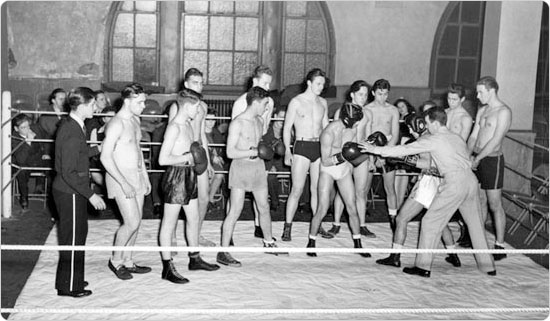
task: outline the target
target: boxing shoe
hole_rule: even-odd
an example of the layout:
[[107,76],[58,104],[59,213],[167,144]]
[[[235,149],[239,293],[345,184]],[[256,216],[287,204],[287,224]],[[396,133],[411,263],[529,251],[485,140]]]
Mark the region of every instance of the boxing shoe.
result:
[[197,257],[190,257],[190,260],[188,266],[189,270],[197,270],[214,271],[219,270],[220,266],[216,264],[211,264],[206,262],[202,259],[200,255],[195,256]]
[[[316,246],[316,242],[315,240],[310,238],[306,247],[307,248],[315,248]],[[317,254],[313,252],[308,252],[307,255],[311,257],[317,257]]]
[[324,230],[325,229],[321,226],[318,231],[318,232],[323,238],[330,239],[334,238],[334,235],[331,234]]
[[488,275],[491,276],[496,276],[497,274],[496,270],[491,271],[487,272]]
[[285,221],[284,226],[283,233],[281,237],[282,241],[289,242],[287,241],[291,241],[291,237],[292,223],[286,223]]
[[264,236],[263,237],[263,232],[260,226],[255,225],[254,236],[257,238],[263,238]]
[[172,260],[172,259],[168,260],[162,260],[163,268],[161,275],[161,278],[177,284],[184,284],[189,282],[189,280],[179,274],[176,269]]
[[119,279],[124,280],[128,280],[133,278],[133,277],[126,267],[123,265],[119,265],[115,268],[110,259],[108,262],[108,266],[109,268]]
[[334,236],[335,236],[339,233],[341,226],[337,225],[339,226],[333,224],[331,228],[328,232],[330,234]]
[[68,296],[76,298],[84,297],[88,296],[92,294],[92,291],[83,289],[84,290],[70,291],[64,291],[58,290],[58,296]]
[[[492,255],[495,261],[497,261],[501,260],[507,257],[507,254],[505,253],[496,253]],[[503,248],[505,247],[500,246],[496,244],[495,243],[494,249],[501,250],[505,249]]]
[[[263,239],[264,248],[277,248],[277,244],[276,246],[274,239],[273,241],[269,243],[264,240]],[[287,252],[265,252],[268,254],[272,254],[277,256],[281,255],[285,255],[287,256],[290,254]]]
[[[354,248],[362,248],[361,239],[353,239],[354,244]],[[363,252],[364,253],[359,253],[359,255],[366,258],[371,257],[371,255],[372,254]]]
[[408,274],[421,276],[424,277],[429,278],[431,273],[429,270],[427,270],[414,266],[412,267],[405,267],[403,270],[403,272]]
[[455,267],[460,267],[461,265],[460,259],[459,258],[457,254],[451,253],[445,258],[445,261],[449,262],[451,264]]
[[360,234],[367,237],[368,238],[376,238],[376,234],[372,232],[365,226],[361,226],[360,229]]
[[390,256],[384,259],[382,259],[376,260],[377,265],[378,264],[390,266],[399,267],[401,266],[400,258],[400,254],[398,253],[391,253]]
[[240,262],[236,260],[227,252],[218,252],[217,257],[217,262],[221,264],[233,267],[241,267],[241,262]]
[[142,274],[148,273],[151,272],[152,269],[149,267],[136,265],[134,262],[133,265],[130,267],[125,266],[126,270],[131,273]]

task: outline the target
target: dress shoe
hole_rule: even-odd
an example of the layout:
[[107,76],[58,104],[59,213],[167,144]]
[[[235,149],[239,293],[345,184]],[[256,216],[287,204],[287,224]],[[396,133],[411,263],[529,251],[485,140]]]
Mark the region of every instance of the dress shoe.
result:
[[264,236],[263,237],[263,232],[260,226],[256,226],[255,224],[254,236],[257,238],[263,238]]
[[133,277],[126,267],[124,265],[120,265],[115,268],[111,261],[109,259],[108,266],[109,268],[119,279],[124,280],[128,280],[133,278]]
[[188,266],[189,270],[198,270],[213,271],[217,270],[221,267],[220,266],[216,264],[211,264],[206,262],[202,259],[200,255],[195,257],[190,257],[190,260]]
[[133,266],[129,267],[124,266],[128,272],[133,273],[139,274],[143,274],[151,272],[152,269],[149,267],[136,265],[134,262]]
[[[507,254],[505,253],[497,253],[492,255],[495,261],[498,261],[503,259],[507,257]],[[495,244],[494,249],[501,250],[505,248],[501,246]]]
[[412,267],[405,267],[403,270],[404,273],[421,276],[424,277],[430,277],[431,272],[428,270],[427,270],[414,266]]
[[318,232],[323,238],[330,239],[334,238],[334,235],[331,234],[324,230],[325,229],[321,226],[318,231]]
[[84,290],[70,291],[64,291],[58,290],[58,295],[61,296],[68,296],[76,298],[84,297],[88,296],[92,294],[92,291],[90,290],[86,290],[82,289]]
[[390,256],[384,259],[382,259],[376,260],[377,265],[378,264],[390,266],[399,267],[401,266],[400,258],[400,254],[398,253],[391,253]]
[[367,237],[368,238],[376,238],[376,234],[372,232],[365,226],[361,226],[360,229],[360,234]]
[[[308,241],[307,248],[315,248],[316,246],[316,241],[312,239],[309,239]],[[308,252],[307,255],[311,257],[317,257],[317,254],[314,252]]]
[[286,242],[291,241],[291,235],[292,227],[292,223],[286,223],[285,221],[284,226],[283,233],[281,239]]
[[217,255],[217,262],[221,264],[233,267],[241,267],[241,262],[240,262],[236,260],[227,252],[219,252]]
[[460,267],[461,265],[460,259],[459,258],[457,254],[451,253],[445,258],[445,261],[449,262],[451,264],[455,267]]

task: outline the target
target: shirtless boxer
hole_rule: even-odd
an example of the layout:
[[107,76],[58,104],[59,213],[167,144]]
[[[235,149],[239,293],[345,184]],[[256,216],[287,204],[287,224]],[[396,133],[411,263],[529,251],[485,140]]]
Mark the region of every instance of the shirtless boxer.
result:
[[[388,146],[394,146],[398,144],[399,140],[399,120],[400,116],[397,108],[387,102],[389,92],[391,88],[390,83],[384,79],[379,79],[373,85],[371,91],[375,99],[366,106],[372,113],[373,117],[372,126],[372,132],[380,132],[384,134],[388,141]],[[390,224],[393,231],[395,223],[395,218],[397,214],[397,199],[395,187],[395,174],[396,166],[388,164],[383,158],[377,158],[375,164],[378,169],[382,171],[383,182],[386,195],[386,200],[388,211]],[[361,234],[370,237],[374,237],[373,233],[368,230],[365,225],[361,227]],[[370,190],[374,173],[370,171],[367,180],[367,190]]]
[[[285,157],[284,161],[287,166],[291,166],[291,176],[292,186],[287,201],[286,216],[282,238],[283,241],[291,241],[291,233],[292,223],[305,183],[309,168],[311,199],[310,204],[313,214],[317,209],[317,188],[319,176],[321,150],[319,141],[322,130],[328,125],[328,109],[326,100],[320,96],[325,84],[325,74],[322,70],[315,68],[308,72],[306,77],[307,89],[302,93],[293,98],[289,103],[283,127],[283,140],[285,147]],[[295,136],[294,149],[290,150],[293,127]],[[325,237],[334,237],[321,228],[320,232]]]
[[[215,246],[216,244],[212,241],[207,239],[200,235],[200,231],[208,209],[209,199],[209,177],[213,175],[214,171],[209,161],[207,171],[197,177],[198,195],[199,221],[199,244],[202,246]],[[198,114],[190,121],[193,127],[194,141],[196,141],[205,148],[207,148],[208,141],[206,137],[205,128],[205,120],[208,107],[205,102],[201,100],[199,107]],[[195,68],[189,68],[184,76],[184,88],[192,90],[201,95],[203,88],[203,76],[202,72]],[[171,104],[169,111],[169,121],[173,119],[178,110],[176,104]]]
[[[345,160],[342,154],[342,146],[347,142],[355,142],[358,135],[357,130],[365,130],[359,126],[365,126],[360,122],[363,118],[362,106],[349,103],[345,103],[341,108],[340,119],[332,122],[322,131],[320,139],[321,147],[321,157],[320,172],[318,188],[318,207],[311,221],[309,233],[308,248],[314,248],[318,231],[324,217],[327,213],[330,201],[330,193],[335,181],[338,187],[340,195],[349,215],[349,220],[354,244],[354,248],[362,248],[359,220],[356,204],[355,188],[352,176],[352,170],[353,166]],[[370,257],[370,253],[359,253],[364,257]],[[306,253],[310,256],[317,256],[316,253]]]
[[459,134],[465,142],[468,138],[472,129],[473,121],[472,117],[470,115],[462,105],[465,99],[465,90],[462,85],[453,83],[449,86],[447,94],[447,100],[449,107],[446,111],[448,120],[447,125],[450,131]]
[[[494,249],[504,249],[504,242],[506,223],[506,216],[502,206],[501,192],[503,186],[504,168],[505,164],[502,149],[502,142],[511,125],[512,115],[511,109],[498,97],[498,83],[493,77],[487,76],[479,80],[476,87],[477,97],[484,106],[480,108],[476,116],[476,121],[471,135],[468,140],[468,146],[473,155],[472,166],[475,171],[482,189],[481,198],[483,223],[487,217],[487,201],[491,211],[493,212],[496,238]],[[500,260],[505,258],[507,254],[494,254],[494,260]]]
[[[133,246],[136,241],[143,213],[144,196],[150,193],[151,187],[140,146],[141,134],[139,116],[145,107],[146,96],[141,85],[135,83],[126,86],[121,93],[123,104],[121,108],[106,126],[100,159],[106,171],[105,182],[109,198],[115,198],[122,217],[122,223],[115,235],[114,246]],[[112,257],[107,264],[119,279],[125,280],[132,279],[132,273],[149,273],[152,268],[136,265],[132,259],[132,251],[113,251]]]
[[[199,112],[201,100],[200,94],[188,89],[184,89],[178,95],[176,105],[178,109],[176,115],[168,123],[159,155],[158,163],[162,166],[168,166],[163,176],[162,184],[164,199],[164,211],[159,236],[159,246],[171,246],[173,233],[182,207],[185,212],[186,218],[186,234],[188,246],[195,247],[199,245],[200,223],[198,204],[197,178],[205,168],[207,160],[205,150],[202,160],[197,156],[203,148],[194,140],[196,136],[193,130],[193,120]],[[170,251],[161,251],[163,270],[161,274],[162,278],[174,283],[183,284],[189,281],[179,274],[175,268]],[[189,269],[213,271],[219,269],[218,265],[204,262],[198,252],[190,252]]]
[[[361,142],[372,133],[372,113],[370,109],[367,109],[365,105],[368,99],[369,87],[365,81],[361,80],[356,80],[350,87],[348,93],[347,100],[354,104],[362,107],[363,117],[359,123],[355,138],[351,141]],[[365,218],[367,210],[367,199],[369,190],[367,188],[367,179],[369,167],[373,164],[368,160],[353,168],[353,178],[355,189],[356,206],[359,218],[360,226],[366,227]],[[339,233],[341,225],[340,220],[344,209],[344,205],[340,194],[337,194],[334,203],[334,222],[332,228],[327,232],[334,235]],[[340,108],[334,115],[335,120],[340,118]],[[374,236],[374,233],[368,234]]]
[[[262,116],[269,103],[269,93],[261,87],[253,87],[248,92],[246,98],[248,108],[230,123],[226,147],[226,153],[228,158],[232,159],[229,171],[228,187],[231,189],[230,200],[231,205],[222,226],[222,246],[227,247],[230,243],[236,222],[240,215],[243,208],[245,192],[252,192],[258,208],[260,225],[264,236],[263,242],[265,248],[272,248],[277,247],[272,237],[271,222],[268,199],[267,173],[265,169],[264,159],[269,159],[273,157],[273,150],[268,146],[260,141],[265,132]],[[227,252],[219,252],[217,256],[217,263],[240,268],[241,263],[235,259]]]
[[[443,108],[437,107],[428,110],[424,119],[430,135],[424,135],[414,142],[407,145],[388,147],[374,147],[366,142],[361,144],[363,152],[377,154],[386,157],[402,157],[424,153],[429,153],[444,181],[439,187],[428,210],[422,219],[418,249],[436,249],[439,242],[443,228],[447,225],[454,212],[459,208],[470,231],[473,249],[488,249],[481,216],[477,180],[471,169],[471,163],[467,146],[460,136],[452,132],[446,127],[447,117]],[[402,272],[430,278],[433,259],[433,253],[418,253],[416,258],[414,267],[405,267]],[[493,259],[488,253],[474,254],[480,270],[492,276],[496,275]]]
[[[260,87],[269,92],[273,74],[270,68],[266,66],[260,65],[255,68],[252,78],[252,87]],[[231,115],[232,120],[236,118],[240,114],[246,110],[247,106],[246,97],[247,93],[244,93],[236,99],[233,105]],[[266,133],[269,127],[274,106],[274,100],[269,96],[269,102],[265,111],[261,116],[263,120]],[[255,200],[253,205],[255,217],[254,215],[255,230],[254,234],[256,237],[263,238],[259,222],[258,209]],[[231,206],[228,203],[228,208]]]

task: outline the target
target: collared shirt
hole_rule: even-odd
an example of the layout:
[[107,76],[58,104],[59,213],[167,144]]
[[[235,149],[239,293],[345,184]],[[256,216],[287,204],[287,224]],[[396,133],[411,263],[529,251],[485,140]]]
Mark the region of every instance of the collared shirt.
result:
[[84,122],[83,120],[78,117],[78,116],[71,112],[69,115],[69,116],[77,122],[83,130],[84,131],[85,131]]
[[428,152],[431,156],[439,171],[443,175],[455,171],[469,169],[472,164],[469,157],[470,153],[464,140],[457,134],[451,132],[446,127],[442,127],[439,132],[428,135],[424,135],[414,142],[407,145],[380,147],[375,147],[374,152],[375,153],[385,157],[399,157]]

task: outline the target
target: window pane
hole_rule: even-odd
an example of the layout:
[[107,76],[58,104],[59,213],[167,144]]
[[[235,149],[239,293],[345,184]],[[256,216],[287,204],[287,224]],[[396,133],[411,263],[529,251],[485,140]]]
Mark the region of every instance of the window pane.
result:
[[157,19],[156,15],[152,14],[136,14],[136,47],[156,47],[157,30]]
[[307,48],[306,46],[308,52],[327,52],[324,25],[323,21],[319,20],[309,20],[307,23]]
[[208,9],[208,1],[185,1],[184,4],[184,12],[202,13],[206,13]]
[[233,18],[229,17],[220,17],[212,16],[210,19],[210,49],[227,50],[233,50]]
[[303,52],[305,48],[305,20],[288,19],[286,20],[285,41],[285,52]]
[[286,6],[286,15],[291,16],[306,16],[306,6],[307,2],[301,1],[287,1],[289,2],[285,2]]
[[207,49],[207,44],[208,18],[203,16],[194,16],[186,15],[184,18],[184,23],[185,23],[183,32],[184,36],[184,48],[189,49]]
[[294,84],[298,84],[302,82],[305,76],[304,72],[305,68],[304,63],[304,55],[300,54],[285,54],[283,75],[284,79],[284,86]]
[[462,3],[461,1],[462,9],[461,20],[462,22],[473,23],[479,23],[480,19],[481,8],[481,2],[469,1],[463,1]]
[[305,69],[306,73],[310,70],[314,68],[319,68],[326,72],[327,71],[326,60],[326,56],[317,54],[318,55],[307,55],[306,58],[306,62]]
[[312,2],[307,2],[307,15],[310,17],[320,17],[322,16],[321,13],[319,6],[316,2],[310,1]]
[[440,55],[448,55],[455,56],[457,53],[458,40],[458,36],[459,26],[450,26],[446,26],[446,27],[440,43],[439,52]]
[[455,7],[455,8],[449,17],[448,22],[458,23],[458,19],[460,10],[460,4],[457,4]]
[[455,68],[455,59],[446,59],[440,58],[437,62],[437,71],[435,84],[436,88],[447,88],[450,83],[454,82]]
[[458,65],[457,82],[471,88],[475,87],[476,82],[478,77],[477,72],[477,64],[476,60],[472,59],[460,59]]
[[258,14],[259,8],[259,2],[251,1],[237,1],[235,2],[236,6],[236,13],[253,14]]
[[233,85],[244,85],[252,73],[254,69],[258,64],[258,57],[256,53],[235,53],[234,66],[234,70]]
[[133,11],[134,9],[134,2],[132,1],[124,1],[121,7],[122,10],[127,11]]
[[156,49],[135,49],[135,78],[134,80],[143,84],[150,84],[156,82],[157,76],[157,68]]
[[122,13],[117,16],[116,21],[115,29],[113,37],[113,46],[133,46],[133,39],[134,31],[133,29],[134,25],[133,14],[128,14]]
[[233,56],[232,52],[209,52],[209,68],[210,74],[208,78],[208,84],[215,85],[232,85],[232,74]]
[[157,2],[155,1],[137,1],[135,2],[136,8],[136,10],[141,11],[151,12],[155,12],[157,7]]
[[210,4],[210,13],[233,13],[233,6],[234,2],[230,1],[211,1]]
[[479,38],[479,28],[475,27],[463,26],[461,34],[460,51],[460,56],[476,57],[478,56]]
[[119,49],[113,48],[112,67],[112,81],[129,81],[133,80],[133,49]]
[[184,52],[183,71],[183,75],[189,68],[196,68],[202,72],[204,76],[204,80],[208,79],[207,70],[207,51],[197,51],[187,50]]
[[257,18],[236,18],[235,46],[235,50],[245,50],[256,51],[258,48],[258,23],[259,23]]

